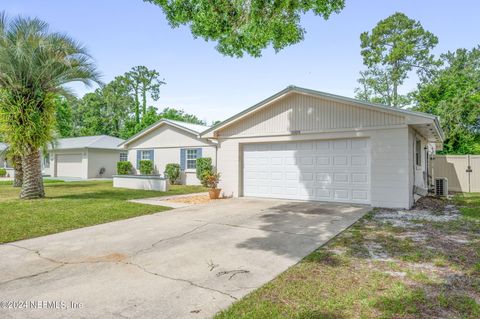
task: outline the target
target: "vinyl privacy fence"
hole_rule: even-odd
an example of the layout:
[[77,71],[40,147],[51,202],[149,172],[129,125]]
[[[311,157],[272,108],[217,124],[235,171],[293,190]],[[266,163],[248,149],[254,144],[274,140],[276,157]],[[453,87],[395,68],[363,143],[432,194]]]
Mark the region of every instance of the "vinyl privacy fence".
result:
[[433,175],[435,178],[444,177],[448,178],[448,185],[449,191],[466,192],[480,192],[480,155],[435,155],[434,160],[432,161]]

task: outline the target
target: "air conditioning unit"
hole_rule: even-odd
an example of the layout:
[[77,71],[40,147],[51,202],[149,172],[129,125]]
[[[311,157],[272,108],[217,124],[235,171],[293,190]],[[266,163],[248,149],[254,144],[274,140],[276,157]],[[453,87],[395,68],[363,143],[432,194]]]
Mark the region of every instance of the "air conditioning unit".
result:
[[435,178],[435,195],[438,196],[448,196],[448,179],[444,177],[440,178]]

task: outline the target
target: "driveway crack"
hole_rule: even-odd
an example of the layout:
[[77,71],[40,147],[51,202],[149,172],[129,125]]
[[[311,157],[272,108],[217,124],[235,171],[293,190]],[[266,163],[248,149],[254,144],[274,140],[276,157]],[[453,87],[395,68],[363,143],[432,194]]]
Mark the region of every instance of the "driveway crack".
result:
[[26,247],[15,244],[9,243],[5,244],[6,245],[7,245],[21,249],[23,249],[34,253],[40,258],[48,261],[54,263],[63,265],[68,263],[66,262],[60,261],[41,255],[40,251]]
[[7,284],[18,280],[28,279],[36,277],[42,275],[47,274],[56,270],[64,266],[64,264],[61,264],[59,265],[47,270],[33,274],[19,277],[15,278],[2,282],[0,282],[0,286],[1,285]]
[[[211,222],[206,224],[207,225],[217,225],[230,227],[247,229],[254,230],[264,231],[269,232],[280,233],[284,234],[300,236],[312,238],[315,238],[319,235],[313,235],[303,234],[285,231],[279,230],[265,229],[254,227],[250,227],[232,224]],[[203,222],[203,220],[194,220],[199,222]]]
[[170,277],[156,272],[151,271],[140,265],[132,262],[124,262],[124,264],[130,265],[134,266],[143,271],[146,273],[166,279],[172,280],[174,281],[178,281],[190,284],[192,286],[203,289],[211,291],[216,292],[229,297],[235,300],[239,300],[236,297],[223,291],[208,287],[197,284],[192,281],[186,279]]
[[144,248],[133,253],[130,257],[134,257],[149,250],[162,243],[168,241],[175,239],[178,239],[190,234],[198,230],[199,229],[208,225],[208,223],[204,223],[204,224],[197,226],[192,229],[181,234],[166,238],[161,239],[151,244],[150,247]]
[[[45,260],[58,265],[48,270],[32,274],[11,279],[0,283],[2,285],[13,281],[27,279],[31,278],[54,271],[59,268],[65,265],[91,264],[102,263],[117,263],[137,265],[131,262],[127,262],[108,260],[97,260],[75,261],[66,261],[58,260],[51,258],[43,256],[39,250],[26,247],[11,243],[10,242],[2,245],[6,245],[11,246],[16,248],[25,250],[31,252],[35,254],[41,259]],[[130,256],[130,258],[149,250],[153,248],[160,243],[174,239],[178,239],[196,231],[205,226],[209,224],[207,222],[179,235],[174,236],[162,239],[155,242],[149,247],[135,252]],[[175,280],[175,278],[170,278],[164,275],[164,278]],[[162,275],[156,274],[160,277]],[[144,268],[140,266],[136,267]],[[194,285],[194,283],[188,282]],[[218,291],[220,293],[224,292]],[[201,286],[197,286],[201,288]]]

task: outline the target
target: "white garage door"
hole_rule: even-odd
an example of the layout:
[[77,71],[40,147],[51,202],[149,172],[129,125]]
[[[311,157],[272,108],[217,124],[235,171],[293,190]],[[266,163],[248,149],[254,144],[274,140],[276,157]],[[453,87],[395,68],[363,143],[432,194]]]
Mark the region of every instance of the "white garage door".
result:
[[57,177],[83,177],[82,172],[82,154],[63,154],[61,155],[57,155]]
[[360,203],[366,204],[370,203],[370,178],[369,139],[339,139],[337,140],[323,140],[279,143],[245,144],[243,153],[244,173],[244,196],[266,197],[277,198]]

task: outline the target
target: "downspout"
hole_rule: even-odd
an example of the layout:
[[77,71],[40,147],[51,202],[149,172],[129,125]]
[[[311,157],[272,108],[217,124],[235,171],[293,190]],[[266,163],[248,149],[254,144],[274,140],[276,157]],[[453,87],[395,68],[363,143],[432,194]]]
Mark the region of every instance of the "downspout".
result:
[[416,169],[416,141],[417,137],[416,132],[413,139],[413,160],[412,165],[413,175],[412,192],[412,196],[413,204],[414,206],[416,202],[415,199],[415,185],[416,179],[415,181]]

